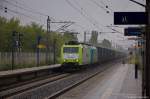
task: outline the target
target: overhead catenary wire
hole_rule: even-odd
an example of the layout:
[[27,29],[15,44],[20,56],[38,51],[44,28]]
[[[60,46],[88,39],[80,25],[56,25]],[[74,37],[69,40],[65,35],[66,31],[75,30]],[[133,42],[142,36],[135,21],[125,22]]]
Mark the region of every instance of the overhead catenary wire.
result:
[[123,34],[123,33],[113,28],[109,27],[107,27],[107,28],[112,30],[117,33],[122,34]]
[[91,16],[90,16],[86,10],[87,9],[83,9],[85,8],[83,7],[75,0],[74,1],[80,10],[84,13],[95,23],[96,23],[96,20]]
[[[90,16],[89,15],[83,8],[83,7],[80,6],[80,10],[78,7],[74,6],[74,10],[75,9],[79,12],[80,12],[81,15],[87,19],[85,20],[88,20],[91,24],[92,22],[92,25],[98,29],[100,29],[99,26],[96,25],[98,24],[95,20],[95,19]],[[7,0],[3,0],[13,6],[18,7],[18,8],[23,10],[29,12],[44,16],[47,16],[47,14],[44,14],[40,12],[34,11],[30,9],[28,9],[24,7],[20,6],[20,2],[19,5],[13,3]],[[13,10],[11,11],[11,9],[7,9],[10,11],[13,12],[17,14],[20,14],[33,20],[40,21],[42,20],[37,20],[31,16],[25,14],[21,12],[15,11]],[[71,1],[67,0],[65,0],[69,2]],[[73,5],[71,2],[71,7]]]
[[[37,19],[35,19],[35,18],[25,14],[21,12],[20,12],[10,9],[7,7],[7,10],[11,12],[16,14],[23,15],[23,16],[31,19],[37,21],[35,22],[39,21],[37,22],[41,23],[41,21]],[[5,8],[4,6],[0,5],[1,8],[2,6],[2,9]],[[42,26],[45,26],[43,23]],[[8,13],[8,12],[7,11],[7,13]]]
[[[74,0],[77,5],[78,3],[78,5],[83,12],[84,10],[84,13],[86,13],[86,15],[90,15],[86,12],[85,11],[83,7],[80,6],[78,2],[75,1],[77,0]],[[106,27],[109,29],[114,30],[112,31],[122,34],[124,34],[119,31],[115,29],[110,28],[112,27]],[[93,20],[98,24],[95,20],[95,19],[91,17],[92,19]],[[100,25],[103,27],[105,27],[103,25],[99,24]],[[70,0],[66,0],[68,1]],[[95,3],[97,3],[96,1]],[[96,0],[94,0],[94,1],[95,1]],[[94,24],[95,24],[95,23],[94,22]]]
[[65,30],[65,28],[66,28],[72,25],[73,24],[75,23],[67,23],[61,26],[61,27],[56,30],[56,31]]
[[[108,6],[107,9],[105,7],[101,6],[96,0],[88,0],[92,2],[100,8],[106,11],[107,11],[108,8],[109,10],[111,10],[113,13],[114,11],[111,9]],[[124,34],[121,32],[115,29],[112,28],[110,27],[106,27],[106,28],[113,30],[114,32],[120,33],[120,34]],[[100,3],[102,3],[103,5],[106,5],[103,1],[99,0]],[[104,26],[105,27],[105,26]]]
[[69,0],[65,0],[70,6],[82,15],[87,21],[91,23],[94,27],[98,28],[100,28],[96,26],[94,22],[93,24],[93,21],[82,12],[79,8],[72,4]]
[[[10,2],[10,1],[4,0],[6,4],[6,3],[14,7],[19,8],[20,10],[24,10],[24,11],[31,12],[31,13],[34,13],[39,15],[42,15],[42,16],[48,16],[49,15],[43,14],[43,13],[32,10],[30,7],[25,8],[25,5],[24,4],[18,3],[18,1],[15,0],[13,1],[16,1],[17,3],[14,3],[14,2]],[[7,7],[8,9],[7,10],[9,11],[9,13],[6,14],[11,14],[13,17],[14,15],[12,15],[11,13],[18,14],[18,15],[21,15],[25,17],[32,19],[32,20],[35,20],[37,22],[38,21],[38,23],[42,23],[40,22],[41,20],[39,20],[34,17],[32,17],[31,15],[28,15],[22,12],[21,12],[14,10]],[[3,8],[6,8],[1,5],[0,7],[2,11],[3,10]],[[54,21],[55,19],[54,18],[50,18],[53,19],[53,20],[50,21]],[[27,9],[27,8],[30,8],[30,10]],[[43,24],[42,26],[44,25],[46,27],[46,25]],[[21,7],[20,5],[22,5]],[[22,6],[24,6],[22,7]],[[10,13],[10,12],[12,12]],[[19,5],[18,4],[19,4]],[[70,25],[69,26],[70,26]]]
[[106,11],[108,10],[97,2],[98,1],[92,0],[88,0],[90,1],[100,8]]
[[77,23],[73,24],[75,25],[81,28],[81,29],[85,29],[86,28],[81,25]]
[[[0,10],[4,10],[2,6],[0,4]],[[6,13],[12,16],[14,16],[14,12],[13,14],[11,13]],[[3,16],[0,15],[2,18]]]
[[[23,10],[28,12],[34,13],[34,14],[38,14],[39,15],[45,16],[48,17],[48,15],[34,10],[32,8],[25,6],[24,4],[18,3],[21,4],[22,6],[24,6],[24,7],[21,7],[20,5],[17,5],[15,4],[6,0],[7,2],[8,3]],[[57,23],[53,17],[50,17],[50,20],[52,24],[55,21],[55,23],[60,24],[60,21]],[[62,21],[63,24],[65,21]],[[24,8],[24,7],[27,7],[27,8]],[[28,8],[28,9],[27,8]]]
[[[48,15],[46,14],[44,14],[40,12],[35,11],[31,9],[27,9],[27,8],[21,6],[9,1],[5,0],[6,3],[10,4],[10,5],[25,11],[29,12],[33,14],[33,13],[36,14],[48,17]],[[50,18],[51,23],[53,23],[55,20],[55,24],[56,23],[55,19],[51,17]],[[29,16],[25,14],[23,12],[24,16],[26,15],[26,17],[29,17]],[[64,23],[66,21],[61,22]],[[30,17],[31,18],[33,19],[33,17]],[[58,25],[60,22],[59,20]],[[17,13],[17,11],[14,12]],[[39,19],[38,21],[40,21]],[[20,4],[20,3],[19,2],[19,4]]]
[[[106,8],[109,9],[111,12],[114,12],[113,9],[110,8],[110,6],[107,5],[106,3],[105,4],[103,0],[98,0],[98,2],[102,3],[103,5],[105,5]],[[110,2],[110,1],[107,1],[107,2]],[[106,1],[106,0],[105,0]]]
[[[88,0],[90,1],[96,5],[98,7],[103,10],[107,12],[107,14],[112,16],[114,14],[110,13],[110,11],[113,12],[113,10],[109,8],[105,3],[104,5],[106,6],[99,5],[101,4],[94,0]],[[100,1],[99,0],[99,2],[100,2]]]
[[24,7],[18,5],[6,0],[4,0],[5,2],[9,4],[19,8],[26,11],[37,14],[43,16],[47,17],[49,15],[36,11],[34,11],[30,9],[28,9]]
[[[27,12],[31,12],[30,13],[42,16],[47,17],[49,16],[50,18],[50,19],[54,21],[55,19],[52,17],[51,17],[48,15],[44,13],[37,11],[27,6],[25,7],[20,6],[20,4],[23,5],[23,4],[19,3],[19,5],[16,4],[7,0],[5,0],[6,3],[18,8]],[[17,2],[18,4],[18,1]]]
[[98,21],[94,19],[82,6],[75,0],[74,1],[78,6],[81,10],[82,11],[87,15],[85,16],[88,16],[93,22],[96,26],[97,28],[101,30],[101,27],[100,29],[99,25],[103,26],[97,22]]

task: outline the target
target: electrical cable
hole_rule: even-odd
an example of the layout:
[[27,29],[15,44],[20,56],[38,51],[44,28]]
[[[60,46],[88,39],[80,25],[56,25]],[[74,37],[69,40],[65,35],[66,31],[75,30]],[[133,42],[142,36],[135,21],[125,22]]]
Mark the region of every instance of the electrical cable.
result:
[[[7,7],[7,10],[16,14],[22,15],[26,17],[39,22],[40,23],[41,23],[40,20],[36,19],[33,17],[27,15],[23,13],[10,9]],[[3,7],[1,4],[0,7],[4,8],[6,7]],[[44,24],[41,25],[44,26]],[[7,11],[7,13],[8,13],[8,12]]]
[[23,7],[19,6],[18,5],[6,0],[4,1],[9,4],[19,8],[23,10],[37,14],[43,16],[47,16],[45,17],[49,16],[40,12],[35,11],[27,9]]
[[[113,30],[115,32],[123,34],[121,32],[115,29],[110,28],[112,27],[106,27],[109,29]],[[78,5],[82,10],[83,11],[88,15],[87,11],[86,13],[85,10],[84,11],[83,7],[81,7],[76,1],[76,5],[77,3]],[[103,28],[104,26],[100,24]],[[96,2],[95,2],[95,3],[99,4]],[[94,20],[93,17],[92,19]],[[94,1],[96,0],[92,0]]]
[[[80,5],[76,0],[73,1],[78,5],[81,10],[82,11],[93,21],[97,28],[99,28],[101,30],[98,25],[99,24],[92,16],[91,17],[89,13],[88,15],[88,12],[81,6]],[[102,26],[101,23],[100,25]]]
[[92,21],[88,18],[87,19],[86,15],[83,14],[81,10],[80,12],[80,9],[79,9],[73,5],[70,1],[66,0],[65,0],[70,6],[78,12],[88,21],[93,25],[95,26]]
[[93,21],[88,17],[77,7],[72,4],[69,0],[65,0],[70,6],[82,15],[85,19],[91,23],[94,27],[98,28],[100,28],[96,26],[94,22],[93,24]]
[[[31,13],[34,14],[32,13],[46,17],[50,16],[48,15],[34,10],[29,7],[25,8],[19,5],[13,3],[9,1],[5,0],[5,2],[15,7],[19,7],[18,8]],[[53,20],[56,20],[52,17],[49,17]],[[20,4],[20,3],[19,2],[19,4]],[[28,9],[27,10],[27,8],[28,8]],[[30,9],[29,10],[29,8],[30,8]]]

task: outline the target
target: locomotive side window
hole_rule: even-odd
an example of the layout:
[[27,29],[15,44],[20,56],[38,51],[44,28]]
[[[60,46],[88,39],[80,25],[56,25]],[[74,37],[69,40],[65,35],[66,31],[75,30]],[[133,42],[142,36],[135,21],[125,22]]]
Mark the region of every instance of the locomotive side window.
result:
[[66,53],[78,53],[79,48],[77,47],[64,47],[63,52]]

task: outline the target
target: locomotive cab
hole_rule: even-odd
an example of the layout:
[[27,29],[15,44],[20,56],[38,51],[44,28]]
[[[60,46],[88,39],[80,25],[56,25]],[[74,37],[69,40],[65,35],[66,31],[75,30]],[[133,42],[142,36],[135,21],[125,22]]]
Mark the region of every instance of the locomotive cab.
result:
[[82,46],[80,45],[63,45],[62,49],[61,50],[61,63],[63,66],[70,65],[70,66],[73,65],[73,66],[76,65],[80,65],[81,64],[81,60]]

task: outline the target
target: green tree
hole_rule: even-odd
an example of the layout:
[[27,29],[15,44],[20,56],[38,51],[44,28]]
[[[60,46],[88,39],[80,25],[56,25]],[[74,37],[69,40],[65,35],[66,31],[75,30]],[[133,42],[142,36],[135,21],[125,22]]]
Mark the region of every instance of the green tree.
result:
[[[22,26],[20,23],[21,22],[17,19],[13,18],[9,20],[3,17],[0,17],[0,51],[7,51],[7,52],[11,51],[12,47],[12,32],[15,31],[22,34],[23,36],[21,38],[22,51],[29,52],[35,51],[37,46],[37,37],[40,36],[41,38],[41,42],[44,46],[45,45],[47,44],[47,37],[48,39],[48,45],[51,47],[53,46],[53,42],[55,38],[56,40],[56,45],[58,50],[58,54],[59,54],[60,48],[64,43],[69,41],[72,40],[78,40],[76,35],[74,35],[68,32],[64,33],[64,35],[58,32],[55,32],[51,31],[51,33],[47,34],[46,30],[44,30],[42,26],[33,22],[29,25]],[[42,51],[44,51],[47,49],[42,49]]]
[[4,19],[6,18],[0,17],[0,27],[1,25],[0,30],[0,51],[10,51],[11,50],[12,42],[12,32],[14,31],[18,31],[20,27],[20,21],[14,18],[13,18],[9,20]]
[[22,31],[23,35],[23,39],[21,40],[23,40],[23,44],[21,45],[23,45],[23,49],[26,51],[35,51],[36,49],[37,37],[40,36],[43,38],[45,37],[44,34],[45,36],[45,31],[41,28],[43,27],[39,25],[33,22],[33,23],[30,24],[32,25],[28,25],[24,27]]

